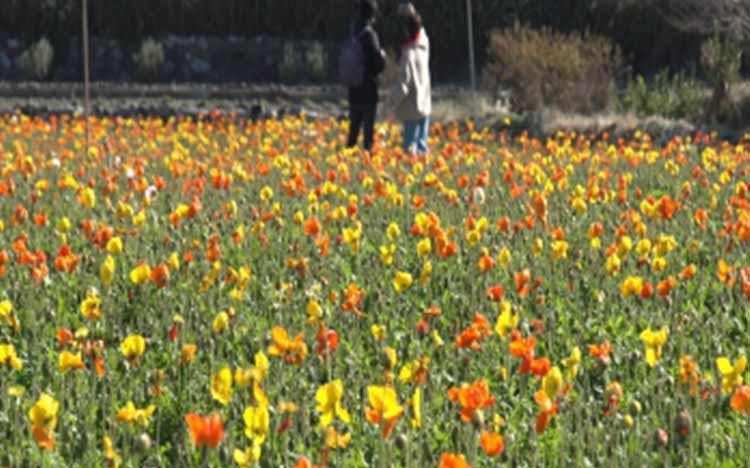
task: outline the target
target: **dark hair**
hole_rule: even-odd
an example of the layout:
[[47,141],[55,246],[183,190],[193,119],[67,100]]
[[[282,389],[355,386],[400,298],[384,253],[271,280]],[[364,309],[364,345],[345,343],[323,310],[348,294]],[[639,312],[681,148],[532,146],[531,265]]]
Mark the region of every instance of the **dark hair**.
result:
[[422,27],[422,20],[421,16],[415,9],[410,9],[402,15],[403,19],[403,23],[406,31],[409,37],[413,37],[418,34]]
[[372,20],[377,16],[378,10],[377,0],[359,0],[357,5],[358,9],[358,19],[363,22],[368,22]]

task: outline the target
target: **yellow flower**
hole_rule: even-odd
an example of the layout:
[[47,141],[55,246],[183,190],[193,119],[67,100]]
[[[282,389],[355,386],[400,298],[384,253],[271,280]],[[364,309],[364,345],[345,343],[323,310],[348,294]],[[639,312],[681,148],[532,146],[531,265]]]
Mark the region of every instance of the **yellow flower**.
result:
[[130,272],[130,277],[131,281],[135,284],[141,284],[145,282],[149,281],[151,274],[151,270],[148,264],[142,263]]
[[114,448],[114,445],[110,437],[105,435],[102,442],[102,449],[104,454],[104,458],[108,461],[108,466],[115,468],[120,467],[122,460],[120,456]]
[[663,257],[655,257],[653,260],[651,265],[654,272],[663,272],[667,267],[667,260]]
[[252,441],[254,445],[259,445],[263,443],[268,435],[270,423],[270,415],[267,407],[263,405],[260,405],[246,408],[243,414],[243,418],[245,425],[245,436]]
[[15,348],[13,344],[0,344],[0,365],[7,365],[16,370],[20,370],[23,368],[23,364],[21,360],[17,356]]
[[552,260],[560,260],[567,259],[567,254],[569,246],[567,242],[561,240],[559,241],[553,241],[551,245],[552,253]]
[[145,340],[142,336],[138,335],[131,335],[121,342],[120,349],[123,355],[128,359],[132,361],[139,359],[145,351],[146,344]]
[[117,412],[117,419],[130,425],[136,423],[144,427],[148,427],[151,417],[156,410],[156,406],[152,404],[145,408],[141,409],[137,409],[132,401],[129,401],[126,405]]
[[429,259],[423,263],[423,267],[420,273],[420,278],[419,280],[422,285],[426,284],[429,280],[431,276],[433,267],[432,268],[432,263]]
[[216,315],[213,321],[213,328],[214,332],[218,334],[223,332],[228,328],[229,320],[229,316],[226,311],[222,311]]
[[115,236],[108,241],[106,245],[106,249],[111,255],[116,255],[122,252],[123,248],[123,243],[120,237]]
[[640,337],[646,348],[645,358],[647,363],[652,367],[656,365],[661,356],[662,347],[666,342],[668,337],[669,331],[667,327],[664,327],[657,331],[652,331],[650,327],[641,333]]
[[409,402],[409,405],[411,409],[412,419],[411,418],[412,427],[416,428],[420,428],[422,424],[421,399],[422,399],[421,392],[421,388],[417,387],[414,392],[412,397]]
[[379,341],[383,341],[385,337],[387,329],[385,325],[375,324],[374,323],[371,327],[371,333],[374,338]]
[[86,187],[81,191],[80,196],[80,200],[82,205],[87,208],[91,209],[95,207],[96,203],[96,196],[94,191],[91,187]]
[[635,295],[640,295],[643,288],[644,280],[640,277],[632,276],[628,276],[624,281],[621,286],[621,294],[623,298],[626,298]]
[[625,258],[628,253],[632,250],[632,239],[627,235],[621,237],[618,243],[617,250],[617,254],[620,259]]
[[400,293],[412,286],[413,280],[412,275],[406,272],[398,271],[395,275],[393,282],[393,286],[396,292]]
[[563,389],[563,380],[562,373],[558,366],[553,366],[546,375],[542,378],[542,388],[549,398],[554,400]]
[[498,255],[498,263],[501,267],[506,268],[507,268],[511,261],[512,260],[512,256],[510,251],[507,247],[503,247],[500,251]]
[[395,390],[389,386],[376,386],[368,386],[367,391],[370,407],[366,408],[365,414],[368,421],[373,424],[384,424],[383,436],[387,437],[395,422],[403,413],[404,409],[399,403]]
[[254,465],[260,460],[261,456],[261,446],[253,444],[242,451],[236,448],[233,453],[233,459],[237,465],[243,468],[248,468]]
[[650,240],[648,239],[642,239],[637,243],[636,248],[636,252],[642,257],[647,257],[651,250],[652,245]]
[[273,191],[270,186],[265,185],[261,190],[259,194],[260,199],[265,202],[269,201],[273,196]]
[[612,276],[616,275],[620,271],[621,267],[621,261],[617,254],[613,253],[612,255],[608,256],[605,263],[605,267],[608,274]]
[[581,351],[579,347],[575,347],[571,350],[571,354],[566,358],[562,360],[563,365],[567,371],[567,377],[569,381],[574,379],[576,377],[581,360]]
[[544,242],[541,238],[537,237],[534,241],[532,248],[532,251],[533,255],[537,257],[540,256],[543,251],[544,247]]
[[382,263],[386,266],[393,264],[394,255],[396,251],[396,244],[390,244],[388,245],[382,245],[379,249]]
[[393,241],[398,238],[400,234],[400,230],[398,225],[396,223],[392,222],[388,225],[386,233],[390,241]]
[[214,400],[218,401],[225,406],[228,405],[232,398],[232,392],[233,394],[232,385],[233,383],[231,370],[227,367],[225,367],[216,374],[213,375],[211,381],[211,394]]
[[384,348],[384,352],[386,356],[387,360],[388,368],[391,369],[395,367],[398,361],[397,354],[395,349],[389,346]]
[[432,250],[432,246],[430,238],[424,238],[417,243],[417,252],[420,258],[425,259],[430,254]]
[[503,301],[500,305],[500,313],[495,324],[494,330],[500,337],[505,338],[511,330],[517,327],[520,319],[520,314],[516,313],[509,301]]
[[581,215],[585,213],[587,208],[586,202],[580,197],[576,197],[572,200],[571,204],[572,208],[577,212],[577,214]]
[[347,410],[342,406],[341,401],[343,394],[343,383],[339,378],[327,384],[323,385],[317,390],[315,398],[317,402],[316,410],[321,414],[321,426],[326,427],[333,422],[334,416],[338,416],[344,423],[349,423],[351,418]]
[[100,308],[101,304],[101,300],[97,294],[95,290],[90,290],[87,294],[87,296],[81,304],[80,307],[80,311],[83,316],[88,319],[93,320],[97,319],[101,316],[101,312]]
[[75,370],[84,368],[84,364],[82,359],[82,355],[80,352],[76,354],[71,353],[68,351],[62,351],[59,356],[58,365],[60,373],[64,373],[71,369]]
[[195,359],[195,355],[197,351],[197,345],[193,344],[184,344],[181,350],[181,357],[180,362],[183,364],[189,364]]
[[102,283],[105,287],[109,287],[113,280],[115,268],[115,262],[114,258],[110,255],[108,255],[100,267],[100,279]]
[[733,366],[727,357],[719,357],[716,362],[718,368],[722,376],[722,390],[724,394],[730,394],[737,387],[743,384],[743,374],[745,370],[747,361],[745,356],[740,356]]
[[349,444],[351,440],[351,433],[340,434],[332,427],[330,426],[326,428],[326,446],[331,449],[346,448]]
[[167,262],[171,271],[178,271],[180,267],[180,263],[179,256],[176,252],[172,252],[169,257]]
[[442,338],[437,330],[433,330],[432,335],[433,343],[435,347],[440,347],[444,345],[444,342]]
[[59,403],[51,396],[43,392],[29,412],[29,416],[32,426],[41,428],[54,429],[57,422],[57,414],[59,410]]
[[70,230],[72,225],[71,224],[70,220],[66,217],[62,217],[59,221],[57,225],[57,230],[62,233],[66,233]]
[[306,310],[308,317],[306,323],[311,324],[315,324],[319,323],[323,316],[323,310],[321,306],[318,301],[314,299],[310,299],[306,306]]
[[475,246],[481,239],[481,233],[478,229],[474,229],[467,232],[465,237],[470,246]]

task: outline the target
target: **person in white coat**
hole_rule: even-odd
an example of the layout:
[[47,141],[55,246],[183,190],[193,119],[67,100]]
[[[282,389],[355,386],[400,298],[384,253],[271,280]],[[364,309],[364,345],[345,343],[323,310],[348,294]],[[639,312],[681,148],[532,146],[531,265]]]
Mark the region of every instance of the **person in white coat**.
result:
[[409,4],[399,10],[402,26],[402,31],[405,39],[401,47],[399,65],[399,78],[392,92],[391,100],[396,118],[404,123],[402,135],[404,152],[422,154],[429,151],[428,141],[429,127],[429,118],[432,110],[431,89],[431,80],[429,67],[430,43],[419,13]]

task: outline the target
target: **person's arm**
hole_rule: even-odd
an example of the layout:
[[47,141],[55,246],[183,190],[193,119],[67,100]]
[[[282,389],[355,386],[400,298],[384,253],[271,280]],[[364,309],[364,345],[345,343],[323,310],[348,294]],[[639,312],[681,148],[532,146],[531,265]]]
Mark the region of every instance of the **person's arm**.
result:
[[408,95],[412,85],[413,75],[409,58],[409,52],[405,51],[402,55],[399,67],[399,76],[391,94],[391,101],[396,109]]
[[368,28],[364,35],[363,33],[362,42],[363,49],[367,62],[367,69],[373,78],[381,73],[385,67],[385,56],[383,50],[381,49],[377,35],[373,30]]

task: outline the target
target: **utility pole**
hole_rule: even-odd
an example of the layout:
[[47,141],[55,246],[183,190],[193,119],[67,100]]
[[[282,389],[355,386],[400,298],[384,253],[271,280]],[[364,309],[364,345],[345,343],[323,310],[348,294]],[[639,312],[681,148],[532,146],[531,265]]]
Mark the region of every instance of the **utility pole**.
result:
[[85,120],[84,124],[85,134],[85,148],[87,157],[90,146],[89,131],[90,99],[90,89],[89,50],[88,12],[87,6],[88,0],[82,0],[82,25],[83,47],[84,86],[84,116]]
[[476,80],[475,57],[474,42],[473,25],[472,4],[472,0],[466,0],[468,31],[469,59],[471,89],[476,90]]

